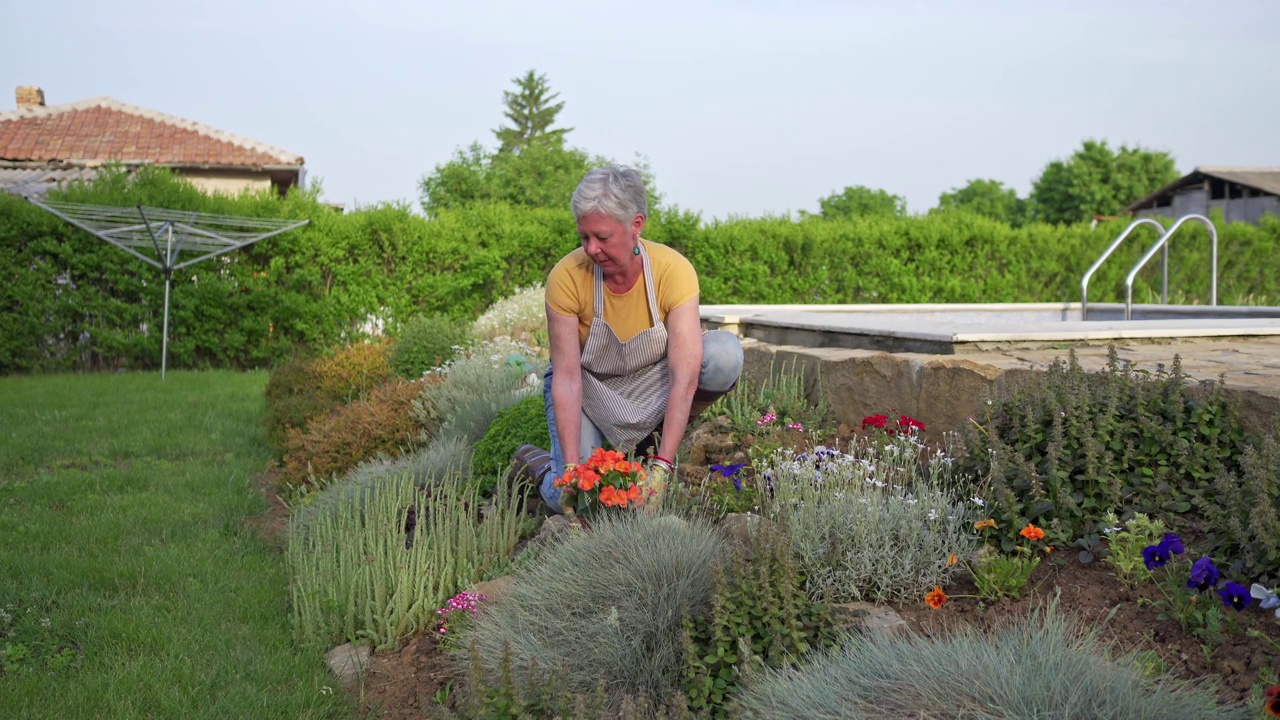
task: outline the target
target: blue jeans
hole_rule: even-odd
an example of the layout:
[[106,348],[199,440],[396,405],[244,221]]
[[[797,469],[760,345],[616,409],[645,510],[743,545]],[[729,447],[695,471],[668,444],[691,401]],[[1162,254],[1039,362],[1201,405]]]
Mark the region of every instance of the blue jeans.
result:
[[[724,330],[713,330],[702,334],[703,357],[698,380],[698,391],[703,394],[722,395],[734,387],[738,380],[743,366],[743,349],[736,335]],[[554,487],[554,481],[563,473],[564,455],[556,429],[554,409],[551,396],[553,368],[549,365],[544,374],[543,390],[545,411],[551,440],[551,462],[540,483],[540,494],[549,507],[558,512],[561,490]],[[581,417],[579,456],[586,459],[594,449],[603,446],[605,439],[601,432],[584,412]]]

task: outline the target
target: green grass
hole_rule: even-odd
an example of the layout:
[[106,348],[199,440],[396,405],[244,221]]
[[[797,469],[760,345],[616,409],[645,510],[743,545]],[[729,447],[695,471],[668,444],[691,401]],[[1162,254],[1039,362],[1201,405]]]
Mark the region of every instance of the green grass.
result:
[[321,659],[296,650],[288,620],[288,584],[283,557],[244,522],[267,507],[253,483],[270,458],[261,426],[265,373],[171,372],[163,383],[155,373],[0,377],[0,717],[117,718],[146,717],[350,717],[351,707],[333,687]]

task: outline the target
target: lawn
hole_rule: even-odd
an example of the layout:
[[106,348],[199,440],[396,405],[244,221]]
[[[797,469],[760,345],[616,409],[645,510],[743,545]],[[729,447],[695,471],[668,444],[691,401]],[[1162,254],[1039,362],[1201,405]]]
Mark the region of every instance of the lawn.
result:
[[163,383],[157,373],[0,377],[0,717],[117,718],[146,717],[350,717],[351,706],[335,688],[320,658],[296,650],[288,619],[288,580],[282,556],[245,521],[267,508],[254,479],[268,464],[269,452],[261,425],[265,373],[171,372]]

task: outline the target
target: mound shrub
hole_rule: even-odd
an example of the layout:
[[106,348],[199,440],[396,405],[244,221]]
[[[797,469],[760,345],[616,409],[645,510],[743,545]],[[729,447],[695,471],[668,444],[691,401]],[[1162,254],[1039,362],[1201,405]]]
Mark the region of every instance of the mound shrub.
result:
[[590,695],[603,680],[611,708],[618,709],[624,697],[645,698],[658,705],[678,693],[684,658],[681,639],[686,615],[705,613],[711,600],[711,568],[725,546],[708,524],[669,516],[626,513],[599,517],[588,532],[576,534],[543,550],[538,562],[517,573],[509,592],[488,604],[470,628],[466,641],[488,678],[499,678],[503,672],[516,673],[519,686],[530,686],[530,664],[546,673],[558,672],[567,692]]
[[390,349],[389,360],[394,373],[406,379],[418,379],[431,370],[451,361],[463,347],[471,341],[472,335],[469,323],[437,314],[417,316],[405,323]]
[[540,282],[529,287],[518,289],[511,295],[496,302],[474,321],[473,331],[478,339],[485,340],[507,337],[537,348],[548,348],[547,323],[545,304],[545,290]]
[[818,720],[926,717],[966,717],[999,720],[1018,718],[1054,718],[1058,720],[1244,720],[1255,715],[1248,707],[1219,705],[1211,689],[1165,676],[1144,674],[1145,664],[1119,654],[1099,640],[1097,630],[1082,628],[1064,616],[1054,603],[1023,618],[1008,621],[988,635],[968,624],[937,637],[875,633],[846,638],[839,650],[822,655],[798,667],[761,670],[748,681],[740,697],[741,717],[756,720],[805,717]]
[[283,448],[290,429],[305,430],[309,421],[359,397],[367,391],[385,382],[391,374],[386,341],[342,346],[321,357],[311,358],[297,353],[270,373],[265,391],[264,425],[270,442],[278,449]]
[[545,412],[542,393],[531,393],[511,406],[499,412],[480,441],[476,444],[473,459],[473,475],[480,484],[482,493],[491,492],[494,484],[508,469],[514,452],[522,445],[529,444],[545,449],[550,448],[550,437]]
[[293,487],[323,485],[367,459],[381,456],[397,456],[410,449],[420,436],[421,429],[412,415],[413,402],[421,396],[421,384],[396,377],[369,391],[366,396],[336,408],[324,415],[310,420],[305,429],[289,428],[283,446],[284,452],[282,464],[284,481]]

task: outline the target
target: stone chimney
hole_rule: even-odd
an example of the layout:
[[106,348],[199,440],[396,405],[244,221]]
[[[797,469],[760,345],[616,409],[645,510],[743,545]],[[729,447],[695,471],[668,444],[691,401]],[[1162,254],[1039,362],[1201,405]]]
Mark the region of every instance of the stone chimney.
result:
[[35,86],[18,86],[16,89],[16,101],[18,109],[33,107],[40,107],[45,105],[45,98],[43,90],[39,87]]

